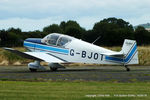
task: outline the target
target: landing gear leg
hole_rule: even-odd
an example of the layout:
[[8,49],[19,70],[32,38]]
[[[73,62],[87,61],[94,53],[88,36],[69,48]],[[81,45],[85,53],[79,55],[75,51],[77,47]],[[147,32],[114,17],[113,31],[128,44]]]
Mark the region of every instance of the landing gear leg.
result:
[[126,69],[126,71],[130,71],[130,67],[129,69],[127,65],[124,65],[124,66]]

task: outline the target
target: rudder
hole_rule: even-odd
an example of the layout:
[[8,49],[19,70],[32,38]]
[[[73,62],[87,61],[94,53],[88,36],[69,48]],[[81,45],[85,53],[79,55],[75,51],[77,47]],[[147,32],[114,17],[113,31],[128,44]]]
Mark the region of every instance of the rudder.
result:
[[138,59],[138,55],[137,44],[135,40],[133,40],[125,39],[121,52],[122,53],[124,54],[124,64],[128,65],[131,64],[138,64],[139,63]]

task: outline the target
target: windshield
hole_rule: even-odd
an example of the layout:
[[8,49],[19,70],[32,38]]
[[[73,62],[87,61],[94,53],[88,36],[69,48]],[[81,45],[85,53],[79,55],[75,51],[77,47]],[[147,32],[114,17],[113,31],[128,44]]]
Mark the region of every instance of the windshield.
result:
[[58,46],[64,46],[72,40],[66,37],[62,37],[60,38],[59,39],[57,45]]
[[48,45],[53,45],[63,47],[69,43],[69,41],[70,43],[73,38],[69,36],[55,33],[51,34],[50,34],[45,37],[41,40],[42,43],[46,43]]
[[55,35],[57,34],[53,35],[52,35],[47,38],[48,41],[46,42],[51,45],[56,45],[57,41],[59,37],[59,35]]

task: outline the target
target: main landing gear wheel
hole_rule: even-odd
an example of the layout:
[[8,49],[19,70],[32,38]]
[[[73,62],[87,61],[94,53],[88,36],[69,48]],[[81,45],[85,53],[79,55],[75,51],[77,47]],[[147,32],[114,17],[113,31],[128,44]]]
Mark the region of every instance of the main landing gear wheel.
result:
[[54,68],[50,67],[51,71],[57,71],[58,68]]
[[130,68],[127,67],[129,66],[125,65],[126,71],[130,71]]
[[125,69],[128,71],[130,71],[130,68]]
[[36,72],[38,70],[36,69],[30,68],[28,69],[32,72]]

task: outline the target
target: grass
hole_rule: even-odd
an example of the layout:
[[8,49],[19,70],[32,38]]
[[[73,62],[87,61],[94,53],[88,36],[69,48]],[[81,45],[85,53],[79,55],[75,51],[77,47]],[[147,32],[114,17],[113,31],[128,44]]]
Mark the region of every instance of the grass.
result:
[[[1,48],[0,49],[0,65],[15,65],[18,61],[18,63],[23,64],[30,62],[32,61],[27,59],[26,59],[19,56],[10,52],[5,50]],[[21,47],[15,47],[14,49],[24,52],[25,50],[25,48]]]
[[43,82],[33,82],[13,81],[0,81],[0,99],[3,100],[78,100],[109,100],[135,100],[146,100],[150,99],[150,83],[144,83],[140,82],[134,83],[122,83],[104,82],[79,82],[81,81],[75,82],[63,82],[59,81],[53,82],[55,81]]
[[[21,64],[26,64],[32,61],[32,60],[25,59],[18,56],[2,49],[1,47],[0,50],[0,65],[15,65],[17,61],[18,62]],[[150,46],[140,46],[138,47],[139,59],[139,65],[150,65]],[[121,47],[104,47],[115,51],[120,51],[121,49]],[[16,47],[18,48],[13,48],[21,51],[25,51],[25,48],[21,47]],[[73,65],[78,66],[83,65],[78,63],[77,64],[73,64]],[[43,63],[43,65],[45,64],[46,66],[46,63]]]

